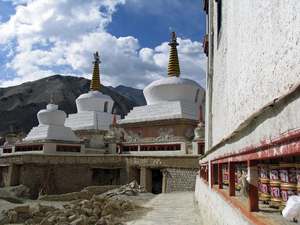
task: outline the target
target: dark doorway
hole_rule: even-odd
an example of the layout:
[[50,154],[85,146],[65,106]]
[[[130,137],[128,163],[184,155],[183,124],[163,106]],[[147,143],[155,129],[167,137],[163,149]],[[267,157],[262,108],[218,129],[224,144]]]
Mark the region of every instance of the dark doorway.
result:
[[152,193],[154,194],[158,194],[162,193],[162,182],[163,176],[161,171],[159,170],[152,170]]

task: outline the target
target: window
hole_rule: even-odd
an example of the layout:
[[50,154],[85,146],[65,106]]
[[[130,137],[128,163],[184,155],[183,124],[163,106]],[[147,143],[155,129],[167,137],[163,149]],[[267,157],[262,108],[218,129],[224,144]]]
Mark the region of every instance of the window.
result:
[[69,146],[57,145],[56,151],[59,152],[79,152],[81,151],[81,147],[79,146]]
[[198,143],[198,154],[200,154],[204,155],[204,150],[205,146],[204,143]]
[[3,151],[3,153],[12,153],[12,149],[10,148],[4,148]]
[[144,147],[141,148],[141,151],[147,151],[148,149],[148,148],[144,146]]
[[22,146],[16,147],[15,152],[28,151],[42,151],[43,149],[43,145],[35,145],[31,146]]
[[198,102],[198,97],[200,89],[198,89],[196,93],[195,100],[195,102]]
[[108,104],[107,100],[104,104],[104,112],[107,112],[108,108]]

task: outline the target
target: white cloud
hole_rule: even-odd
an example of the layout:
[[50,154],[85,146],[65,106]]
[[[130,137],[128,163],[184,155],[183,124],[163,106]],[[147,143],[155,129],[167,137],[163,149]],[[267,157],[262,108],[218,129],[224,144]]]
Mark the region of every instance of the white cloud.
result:
[[[131,36],[117,38],[106,32],[105,28],[112,20],[112,15],[116,10],[117,4],[124,4],[126,0],[102,0],[60,1],[44,0],[42,1],[28,1],[27,5],[16,5],[16,14],[7,22],[0,25],[0,44],[11,50],[8,56],[12,56],[12,60],[7,64],[7,68],[15,71],[16,75],[13,79],[5,80],[0,80],[0,86],[10,86],[56,74],[73,75],[80,73],[85,77],[90,79],[92,71],[93,52],[99,51],[102,63],[100,67],[101,81],[104,85],[116,86],[121,85],[143,88],[153,81],[167,76],[167,70],[170,48],[167,41],[154,49],[146,48],[140,49],[139,41]],[[179,45],[178,50],[182,77],[186,77],[196,80],[204,87],[205,56],[202,51],[202,44],[188,39],[183,40],[178,38]],[[16,1],[23,4],[23,1]]]

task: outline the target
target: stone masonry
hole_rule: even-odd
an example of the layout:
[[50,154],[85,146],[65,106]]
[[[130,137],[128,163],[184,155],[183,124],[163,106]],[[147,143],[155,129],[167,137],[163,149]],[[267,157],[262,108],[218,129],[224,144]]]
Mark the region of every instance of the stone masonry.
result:
[[195,190],[195,186],[196,176],[198,173],[198,167],[197,169],[193,168],[167,168],[167,177],[166,192],[169,193],[175,191],[193,191]]

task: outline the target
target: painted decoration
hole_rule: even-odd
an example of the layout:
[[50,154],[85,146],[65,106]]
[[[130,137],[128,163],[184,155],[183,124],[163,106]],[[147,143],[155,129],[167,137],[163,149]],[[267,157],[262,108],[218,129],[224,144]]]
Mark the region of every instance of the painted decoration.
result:
[[132,142],[139,142],[141,138],[142,134],[141,130],[138,131],[140,132],[134,133],[134,131],[130,130],[128,131],[129,137],[129,141]]
[[157,141],[161,141],[178,140],[180,138],[179,131],[177,128],[169,126],[162,126],[153,131],[153,140]]

